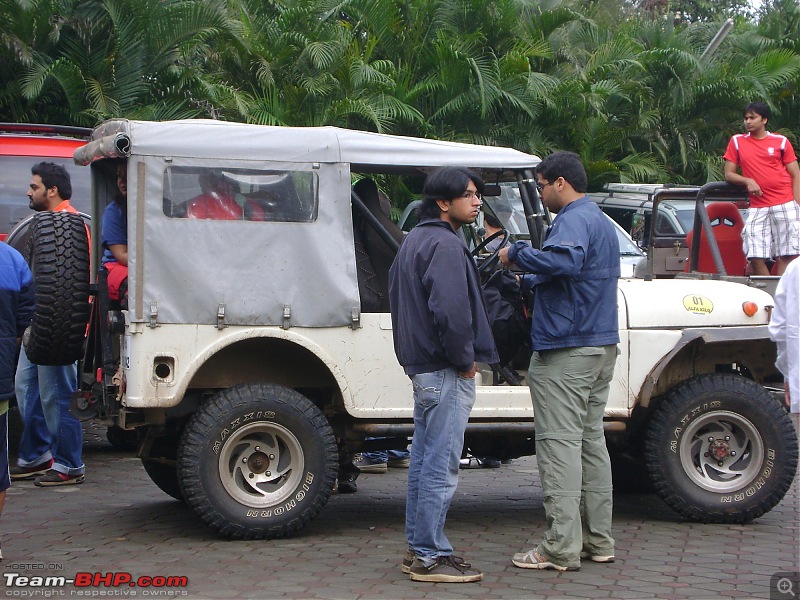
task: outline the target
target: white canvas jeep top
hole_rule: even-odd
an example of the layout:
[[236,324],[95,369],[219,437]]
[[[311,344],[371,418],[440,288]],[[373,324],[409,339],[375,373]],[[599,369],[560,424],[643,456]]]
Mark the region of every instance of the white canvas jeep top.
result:
[[[128,172],[130,240],[130,270],[138,275],[130,280],[131,322],[149,322],[155,312],[159,323],[217,324],[218,306],[224,306],[226,324],[286,325],[285,312],[289,309],[291,326],[324,327],[350,324],[359,305],[350,208],[351,172],[412,172],[443,165],[459,165],[491,170],[532,169],[540,159],[514,150],[345,130],[331,127],[299,128],[256,126],[208,120],[185,120],[166,123],[116,120],[98,127],[91,142],[76,153],[76,161],[86,165],[100,158],[132,157]],[[171,218],[158,198],[177,204],[201,190],[193,186],[200,171],[214,169],[259,194],[291,178],[305,213],[277,215],[281,222],[230,222]],[[276,262],[275,248],[285,249]]]

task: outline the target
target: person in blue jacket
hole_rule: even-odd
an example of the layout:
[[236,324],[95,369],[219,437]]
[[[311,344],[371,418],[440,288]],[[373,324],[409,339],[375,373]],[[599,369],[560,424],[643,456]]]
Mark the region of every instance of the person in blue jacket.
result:
[[468,419],[476,398],[475,377],[478,363],[494,363],[499,361],[481,292],[478,272],[469,251],[456,232],[463,225],[474,222],[480,211],[483,180],[475,173],[464,168],[445,167],[432,172],[424,184],[419,223],[405,238],[391,267],[389,293],[395,353],[412,383],[414,404],[414,426],[408,482],[405,534],[409,546],[401,568],[415,581],[436,582],[473,582],[482,579],[482,573],[452,554],[453,548],[443,531],[447,513],[458,482],[459,466]]
[[[35,309],[35,298],[32,274],[22,255],[6,243],[0,243],[0,514],[2,514],[7,489],[10,487],[10,479],[8,453],[8,418],[9,400],[15,395],[14,377],[19,341],[26,327],[30,324]],[[0,548],[0,560],[3,552]]]
[[587,175],[576,154],[558,151],[544,159],[537,169],[537,187],[545,208],[556,215],[539,251],[522,241],[501,250],[500,258],[504,265],[514,264],[531,275],[524,276],[534,288],[534,311],[531,334],[533,351],[528,376],[534,411],[537,462],[543,489],[548,528],[541,543],[534,549],[515,554],[512,561],[517,567],[535,569],[578,570],[581,556],[596,562],[614,561],[614,540],[611,534],[612,504],[611,468],[602,423],[617,355],[618,333],[617,284],[620,273],[618,240],[612,224],[586,195]]
[[127,162],[123,160],[116,165],[116,180],[118,193],[115,197],[106,207],[103,213],[101,232],[101,245],[103,249],[102,264],[108,272],[107,279],[108,295],[109,299],[121,302],[123,308],[127,308],[128,247],[127,222]]

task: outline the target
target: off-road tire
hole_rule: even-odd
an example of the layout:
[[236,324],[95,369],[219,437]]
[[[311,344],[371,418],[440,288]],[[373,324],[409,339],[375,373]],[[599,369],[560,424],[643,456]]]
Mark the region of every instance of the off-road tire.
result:
[[107,428],[106,433],[106,438],[109,443],[115,450],[122,451],[135,452],[138,448],[138,435],[136,430],[127,430],[118,426],[112,425]]
[[646,437],[645,456],[648,471],[658,495],[674,510],[687,519],[707,523],[746,523],[763,515],[780,502],[793,483],[798,461],[798,442],[796,433],[784,407],[760,385],[739,375],[715,373],[697,376],[676,386],[657,408]]
[[635,457],[624,453],[610,451],[611,468],[612,474],[613,488],[614,494],[651,494],[655,491],[645,465],[644,460],[640,455]]
[[144,469],[151,480],[160,490],[178,501],[185,502],[180,488],[177,471],[175,463],[171,463],[159,462],[153,459],[143,458],[142,463]]
[[89,316],[89,286],[90,264],[88,238],[84,222],[80,215],[63,212],[44,211],[36,214],[31,222],[24,254],[33,274],[36,292],[36,308],[31,325],[24,337],[25,352],[29,360],[35,364],[52,366],[72,364],[82,356],[85,332]]
[[290,535],[305,526],[322,510],[330,497],[337,473],[337,449],[331,427],[321,410],[302,394],[285,387],[272,384],[243,384],[219,392],[197,410],[185,428],[178,450],[177,472],[181,490],[186,503],[212,528],[227,537],[242,539],[270,539]]
[[141,444],[140,456],[144,470],[156,486],[168,496],[185,503],[180,487],[177,470],[177,450],[182,429],[176,427],[172,427],[166,430],[159,432],[151,438],[148,430],[144,431],[139,440]]

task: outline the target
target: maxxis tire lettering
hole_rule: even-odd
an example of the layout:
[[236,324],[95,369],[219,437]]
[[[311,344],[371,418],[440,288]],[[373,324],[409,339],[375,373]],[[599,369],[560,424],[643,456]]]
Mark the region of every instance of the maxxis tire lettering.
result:
[[223,442],[230,434],[232,432],[240,426],[254,419],[275,420],[275,411],[258,411],[249,413],[241,418],[234,419],[230,424],[230,428],[225,428],[221,430],[219,439],[214,442],[213,449],[216,454],[218,454]]

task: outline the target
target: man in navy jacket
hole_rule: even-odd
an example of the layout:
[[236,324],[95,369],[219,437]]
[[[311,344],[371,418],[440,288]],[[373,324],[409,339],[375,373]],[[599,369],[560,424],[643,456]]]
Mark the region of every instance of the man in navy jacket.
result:
[[[25,329],[30,323],[34,312],[35,304],[34,286],[30,269],[22,256],[12,247],[0,241],[0,514],[2,514],[6,493],[10,485],[8,454],[8,415],[9,401],[14,395],[14,377],[18,344]],[[0,549],[0,559],[3,553]]]
[[543,489],[548,528],[538,548],[515,554],[512,561],[517,567],[535,569],[578,570],[581,556],[596,562],[614,561],[614,541],[611,535],[612,499],[611,469],[602,424],[616,359],[618,342],[617,285],[620,273],[618,240],[612,224],[586,195],[587,175],[576,154],[560,151],[547,157],[537,168],[537,187],[546,209],[557,214],[539,251],[520,241],[500,252],[500,260],[507,265],[514,263],[534,276],[527,276],[534,287],[534,312],[531,337],[533,350],[528,376],[534,411],[537,462]]
[[412,381],[414,400],[414,427],[408,483],[405,530],[409,548],[402,568],[415,581],[438,582],[472,582],[482,580],[482,574],[460,559],[452,557],[453,548],[443,531],[446,515],[458,481],[459,465],[467,422],[476,397],[475,377],[478,363],[496,363],[498,359],[480,288],[479,275],[468,249],[456,233],[461,226],[474,222],[480,210],[483,181],[475,172],[461,168],[441,168],[431,173],[425,183],[419,223],[405,238],[390,270],[390,302],[395,350],[398,360]]

